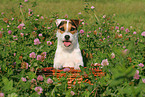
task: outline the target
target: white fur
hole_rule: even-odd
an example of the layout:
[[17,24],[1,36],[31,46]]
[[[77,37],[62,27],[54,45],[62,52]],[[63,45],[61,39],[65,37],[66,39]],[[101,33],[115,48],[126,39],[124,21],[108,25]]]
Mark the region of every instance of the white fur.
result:
[[[57,37],[57,47],[54,60],[54,68],[59,69],[59,68],[68,67],[74,67],[74,69],[81,69],[79,68],[80,64],[82,66],[84,66],[83,64],[83,60],[80,49],[79,50],[78,36],[78,32],[74,34],[70,34],[72,33],[68,32],[68,29],[62,34],[57,31],[56,35]],[[63,43],[64,39],[65,40],[64,36],[66,35],[70,35],[70,40],[72,43],[69,47],[65,47]],[[58,27],[59,23],[62,23],[60,22],[65,20],[64,19],[58,19],[56,22],[56,23]],[[69,20],[66,20],[67,22],[67,29],[68,27]]]

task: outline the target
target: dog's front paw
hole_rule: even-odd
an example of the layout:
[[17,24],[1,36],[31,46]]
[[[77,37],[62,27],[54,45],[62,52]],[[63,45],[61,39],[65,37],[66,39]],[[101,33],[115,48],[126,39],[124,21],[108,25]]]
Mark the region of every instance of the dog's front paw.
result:
[[79,70],[80,70],[80,66],[83,66],[83,64],[78,64],[74,66],[74,69]]
[[58,64],[54,64],[53,68],[54,67],[56,69],[62,69],[64,67],[62,65]]

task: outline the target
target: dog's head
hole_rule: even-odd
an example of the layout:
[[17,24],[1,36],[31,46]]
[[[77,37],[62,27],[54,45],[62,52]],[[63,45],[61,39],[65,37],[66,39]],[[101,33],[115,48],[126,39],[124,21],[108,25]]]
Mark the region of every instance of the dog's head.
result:
[[77,29],[79,24],[79,20],[69,20],[61,19],[57,19],[56,22],[56,24],[58,28],[57,33],[58,43],[63,47],[67,48],[71,48],[75,45],[77,45],[78,39],[77,35],[78,35]]

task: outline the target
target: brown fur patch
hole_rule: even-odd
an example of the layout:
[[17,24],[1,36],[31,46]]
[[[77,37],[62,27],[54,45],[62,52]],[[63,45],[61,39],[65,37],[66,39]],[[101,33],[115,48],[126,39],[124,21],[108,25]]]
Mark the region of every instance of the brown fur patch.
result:
[[[58,26],[58,30],[62,35],[67,29],[67,22],[66,21],[62,21],[62,23]],[[72,26],[72,21],[70,21],[68,25],[68,33],[69,31],[72,35],[73,34],[77,33],[77,27],[73,25]]]
[[72,24],[72,25],[76,26],[77,28],[78,26],[80,23],[80,21],[79,20],[72,19],[70,20]]

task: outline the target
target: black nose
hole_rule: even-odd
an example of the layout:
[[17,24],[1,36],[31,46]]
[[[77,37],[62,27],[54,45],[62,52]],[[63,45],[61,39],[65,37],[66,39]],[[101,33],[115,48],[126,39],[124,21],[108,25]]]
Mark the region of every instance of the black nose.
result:
[[69,40],[70,36],[69,35],[65,35],[65,39],[68,40]]

